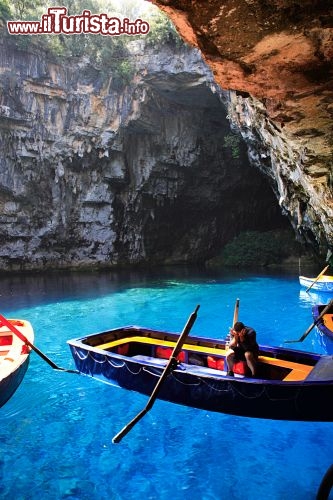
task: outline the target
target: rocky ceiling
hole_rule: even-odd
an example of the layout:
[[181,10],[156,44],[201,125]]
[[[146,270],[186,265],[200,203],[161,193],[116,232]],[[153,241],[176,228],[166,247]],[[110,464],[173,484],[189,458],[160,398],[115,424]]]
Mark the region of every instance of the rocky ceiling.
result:
[[[243,98],[249,96],[261,103],[263,111],[262,116],[266,117],[293,150],[295,159],[293,169],[298,170],[299,188],[294,194],[296,202],[287,207],[296,228],[311,229],[322,251],[333,243],[333,201],[332,192],[333,178],[332,155],[333,75],[332,66],[333,44],[333,3],[324,0],[151,0],[171,18],[182,37],[190,44],[200,49],[206,62],[212,69],[217,83],[224,89],[237,90]],[[293,175],[289,164],[288,170],[291,183]],[[306,193],[302,200],[297,199],[302,191]],[[283,193],[277,192],[278,197],[283,198]],[[312,206],[309,210],[304,209],[305,205]],[[300,157],[296,152],[302,152]]]

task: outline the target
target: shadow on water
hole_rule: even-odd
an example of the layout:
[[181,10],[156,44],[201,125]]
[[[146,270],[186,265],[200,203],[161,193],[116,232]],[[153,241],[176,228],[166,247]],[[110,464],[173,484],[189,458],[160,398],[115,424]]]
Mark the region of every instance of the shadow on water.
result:
[[[91,271],[92,272],[72,271],[0,274],[1,291],[0,296],[0,310],[15,310],[21,307],[32,306],[43,303],[76,299],[96,298],[114,292],[118,292],[134,286],[143,287],[147,286],[152,287],[162,287],[176,286],[179,279],[183,284],[187,279],[193,283],[211,282],[220,283],[233,283],[237,280],[255,280],[259,277],[282,276],[295,278],[296,274],[294,270],[278,270],[268,271],[261,268],[254,270],[227,269],[222,271],[210,270],[200,267],[177,266],[171,267],[161,267],[161,268]],[[24,290],[24,300],[22,296],[22,290]]]

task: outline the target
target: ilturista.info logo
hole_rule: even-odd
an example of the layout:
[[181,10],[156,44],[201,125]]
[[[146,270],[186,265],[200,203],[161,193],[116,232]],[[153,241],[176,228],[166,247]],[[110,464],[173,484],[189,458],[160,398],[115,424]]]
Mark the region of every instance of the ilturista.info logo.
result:
[[40,21],[7,21],[7,27],[9,34],[18,35],[62,34],[69,35],[87,33],[108,36],[133,35],[144,35],[148,34],[150,28],[148,22],[138,19],[131,21],[127,18],[121,19],[117,17],[109,17],[106,13],[98,14],[93,14],[88,10],[83,10],[82,15],[72,16],[67,16],[67,7],[53,7],[48,9],[47,14],[42,15]]

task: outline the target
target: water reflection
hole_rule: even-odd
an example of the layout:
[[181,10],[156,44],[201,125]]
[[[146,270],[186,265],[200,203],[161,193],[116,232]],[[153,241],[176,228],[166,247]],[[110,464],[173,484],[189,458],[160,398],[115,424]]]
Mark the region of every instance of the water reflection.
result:
[[311,307],[319,304],[326,304],[333,298],[331,294],[323,292],[309,290],[311,291],[307,292],[304,290],[300,290],[299,296],[302,303],[307,304],[305,305],[310,305]]
[[[181,268],[165,268],[153,270],[117,270],[84,272],[72,271],[64,271],[41,273],[21,273],[0,275],[1,291],[1,309],[17,309],[21,307],[33,306],[37,304],[76,298],[100,297],[106,294],[119,291],[135,284],[140,287],[151,286],[155,278],[160,281],[163,276],[171,280],[180,277],[193,277],[193,270]],[[21,294],[24,289],[24,295]]]
[[[238,498],[274,500],[285,498],[300,500],[313,498],[324,473],[331,462],[332,424],[326,423],[265,421],[212,413],[157,401],[154,408],[120,445],[112,445],[112,437],[143,408],[147,401],[146,397],[99,383],[87,377],[52,370],[42,359],[33,353],[28,371],[18,391],[1,410],[2,424],[0,431],[2,454],[0,461],[1,492],[3,498],[27,498],[37,500],[41,498],[82,500],[137,499],[166,500]],[[256,328],[260,343],[270,345],[284,345],[284,339],[299,338],[312,322],[311,310],[313,295],[299,296],[298,273],[287,275],[268,273],[221,273],[182,269],[138,271],[15,275],[0,277],[2,294],[2,309],[10,309],[12,317],[23,315],[34,325],[37,346],[59,365],[73,369],[72,360],[66,341],[70,338],[126,324],[134,324],[180,332],[196,303],[201,305],[199,317],[193,328],[193,334],[224,338],[233,317],[235,298],[240,298],[240,319]],[[324,353],[314,329],[305,341],[294,345],[295,349]],[[31,477],[30,469],[38,472]],[[237,444],[242,443],[241,453]]]
[[316,333],[320,344],[326,354],[332,355],[333,353],[333,340],[323,333],[317,328],[316,329]]
[[[0,274],[0,291],[1,309],[14,310],[22,307],[33,306],[40,303],[52,302],[60,300],[100,297],[106,294],[126,289],[130,286],[148,287],[160,286],[162,280],[165,287],[182,285],[187,281],[201,283],[229,284],[239,281],[247,280],[255,284],[258,278],[275,278],[283,275],[288,277],[296,283],[297,275],[294,271],[271,271],[261,270],[254,272],[234,269],[220,271],[204,269],[200,267],[190,267],[184,266],[170,267],[166,266],[162,268],[90,271],[83,272],[77,271],[63,271],[40,273],[16,273]],[[24,289],[24,296],[21,294]]]

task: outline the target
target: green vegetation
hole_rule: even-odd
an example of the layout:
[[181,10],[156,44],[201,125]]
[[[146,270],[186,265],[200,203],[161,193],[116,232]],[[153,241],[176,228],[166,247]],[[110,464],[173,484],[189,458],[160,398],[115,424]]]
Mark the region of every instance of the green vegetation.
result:
[[152,46],[160,46],[167,43],[172,43],[179,47],[183,43],[174,26],[168,17],[161,14],[158,10],[151,15],[149,19],[150,31],[146,38],[147,45]]
[[0,18],[4,21],[5,21],[10,18],[11,13],[9,4],[8,4],[7,0],[0,0]]
[[[13,3],[6,0],[0,0],[1,35],[6,37],[18,47],[22,49],[35,48],[46,50],[50,57],[65,59],[73,57],[79,58],[84,56],[96,69],[100,70],[105,79],[112,73],[112,83],[119,88],[128,84],[134,75],[134,68],[130,62],[130,48],[129,43],[136,39],[142,39],[147,46],[157,47],[167,43],[181,44],[178,34],[169,19],[152,4],[138,0],[69,0],[62,2],[55,0],[17,0]],[[49,7],[63,5],[67,7],[69,15],[80,15],[83,10],[89,10],[93,14],[106,14],[110,17],[123,18],[127,17],[131,22],[140,19],[149,22],[150,28],[148,35],[126,36],[106,36],[89,34],[63,35],[8,35],[5,23],[8,20],[30,20],[39,21],[42,15],[46,13]]]
[[260,266],[265,267],[280,264],[289,257],[297,257],[300,251],[300,247],[296,241],[293,232],[289,230],[273,230],[268,232],[248,231],[242,233],[225,246],[220,256],[213,259],[209,262],[209,267],[256,267]]
[[223,147],[227,149],[231,149],[231,154],[234,159],[238,159],[240,156],[240,139],[238,135],[232,134],[227,134],[224,138],[224,143]]

